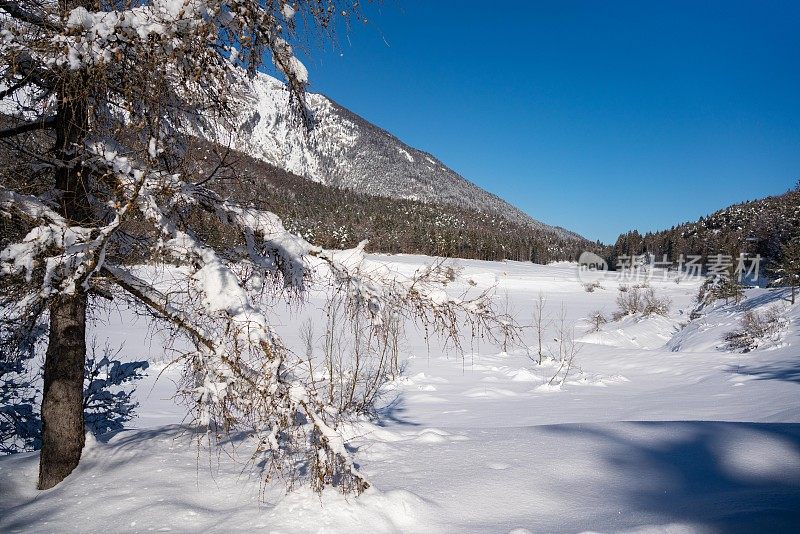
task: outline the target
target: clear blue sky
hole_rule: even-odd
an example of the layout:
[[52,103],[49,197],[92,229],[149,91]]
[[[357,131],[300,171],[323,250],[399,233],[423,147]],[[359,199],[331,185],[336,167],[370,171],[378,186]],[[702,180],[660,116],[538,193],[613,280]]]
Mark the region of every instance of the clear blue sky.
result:
[[311,59],[304,58],[310,73],[312,91],[321,92],[412,145],[432,153],[464,177],[501,196],[539,220],[571,229],[589,238],[612,243],[626,229],[657,230],[707,214],[732,203],[786,191],[800,178],[800,1],[587,1],[507,2],[388,0],[367,10],[368,25],[354,27],[335,49],[313,50]]

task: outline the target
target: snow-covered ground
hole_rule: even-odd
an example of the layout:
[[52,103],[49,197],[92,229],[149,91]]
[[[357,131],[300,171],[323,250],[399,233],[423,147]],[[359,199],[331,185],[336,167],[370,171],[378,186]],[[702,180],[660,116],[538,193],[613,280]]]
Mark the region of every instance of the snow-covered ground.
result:
[[[555,318],[563,307],[580,340],[575,368],[561,387],[549,383],[557,368],[552,362],[536,366],[533,332],[526,332],[527,351],[467,342],[463,353],[425,346],[422,333],[408,331],[405,375],[387,388],[381,420],[347,428],[356,459],[373,486],[358,499],[327,491],[321,498],[302,489],[287,494],[280,483],[264,486],[234,442],[213,454],[198,453],[195,438],[180,425],[184,414],[170,399],[178,372],[158,364],[170,358],[161,351],[158,331],[152,340],[148,324],[123,310],[99,321],[94,330],[99,340],[126,341],[124,354],[156,362],[138,392],[142,406],[132,429],[88,443],[80,467],[62,484],[46,492],[35,491],[37,454],[20,454],[0,459],[0,532],[106,532],[263,530],[274,532],[371,532],[792,531],[800,525],[800,306],[787,307],[788,328],[775,339],[746,354],[722,351],[724,333],[734,330],[746,309],[781,305],[781,292],[752,289],[740,305],[718,306],[699,319],[688,321],[698,283],[657,278],[649,284],[674,302],[669,317],[627,318],[592,333],[585,319],[596,309],[612,315],[619,283],[611,274],[591,293],[584,290],[573,264],[539,265],[458,260],[464,278],[482,287],[494,285],[520,322],[530,323],[533,304],[541,292],[547,299],[546,311]],[[320,301],[312,297],[306,310],[278,312],[279,329],[291,345],[301,347],[296,326],[307,317],[320,317]],[[371,256],[371,260],[408,272],[431,259],[414,256]],[[553,345],[552,325],[544,339]]]

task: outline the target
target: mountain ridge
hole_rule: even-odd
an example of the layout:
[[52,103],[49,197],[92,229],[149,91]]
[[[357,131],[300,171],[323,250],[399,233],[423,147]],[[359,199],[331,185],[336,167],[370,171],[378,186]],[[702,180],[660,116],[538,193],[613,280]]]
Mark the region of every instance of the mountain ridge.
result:
[[306,94],[306,104],[313,118],[313,129],[307,134],[292,122],[288,91],[282,82],[264,73],[257,74],[241,83],[242,98],[236,107],[232,124],[212,133],[211,139],[225,144],[224,140],[229,138],[232,147],[251,156],[313,181],[379,196],[406,199],[465,208],[497,216],[515,224],[553,233],[562,238],[586,239],[578,234],[561,227],[549,225],[530,216],[500,197],[483,189],[448,167],[431,153],[410,146],[396,136],[322,94],[310,92]]

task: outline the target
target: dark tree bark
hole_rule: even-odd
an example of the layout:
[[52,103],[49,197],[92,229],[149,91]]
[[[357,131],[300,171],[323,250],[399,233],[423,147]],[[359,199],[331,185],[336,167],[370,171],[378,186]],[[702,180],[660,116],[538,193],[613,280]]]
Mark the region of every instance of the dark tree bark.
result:
[[43,427],[38,489],[49,489],[63,480],[78,464],[84,444],[83,386],[86,349],[85,331],[87,298],[84,292],[71,296],[60,297],[51,305],[49,342],[45,361],[43,398],[41,411]]
[[[49,337],[44,370],[44,384],[42,404],[42,446],[40,459],[38,489],[50,489],[63,480],[78,465],[84,444],[83,384],[86,353],[86,317],[87,295],[84,289],[78,284],[73,294],[60,296],[51,303]],[[60,83],[55,124],[56,140],[54,148],[55,158],[65,164],[55,171],[55,187],[60,196],[60,212],[70,223],[80,225],[92,221],[87,194],[87,181],[80,162],[88,127],[88,112],[87,99],[83,90],[85,84],[81,74],[65,75]]]

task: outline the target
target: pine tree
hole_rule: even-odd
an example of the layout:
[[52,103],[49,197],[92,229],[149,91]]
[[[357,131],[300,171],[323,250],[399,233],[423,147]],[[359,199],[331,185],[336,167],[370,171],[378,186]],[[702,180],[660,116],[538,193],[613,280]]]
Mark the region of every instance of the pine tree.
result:
[[776,281],[777,284],[790,287],[791,289],[791,304],[795,304],[797,288],[800,286],[800,235],[784,244],[781,249],[781,255],[775,273],[779,277]]

